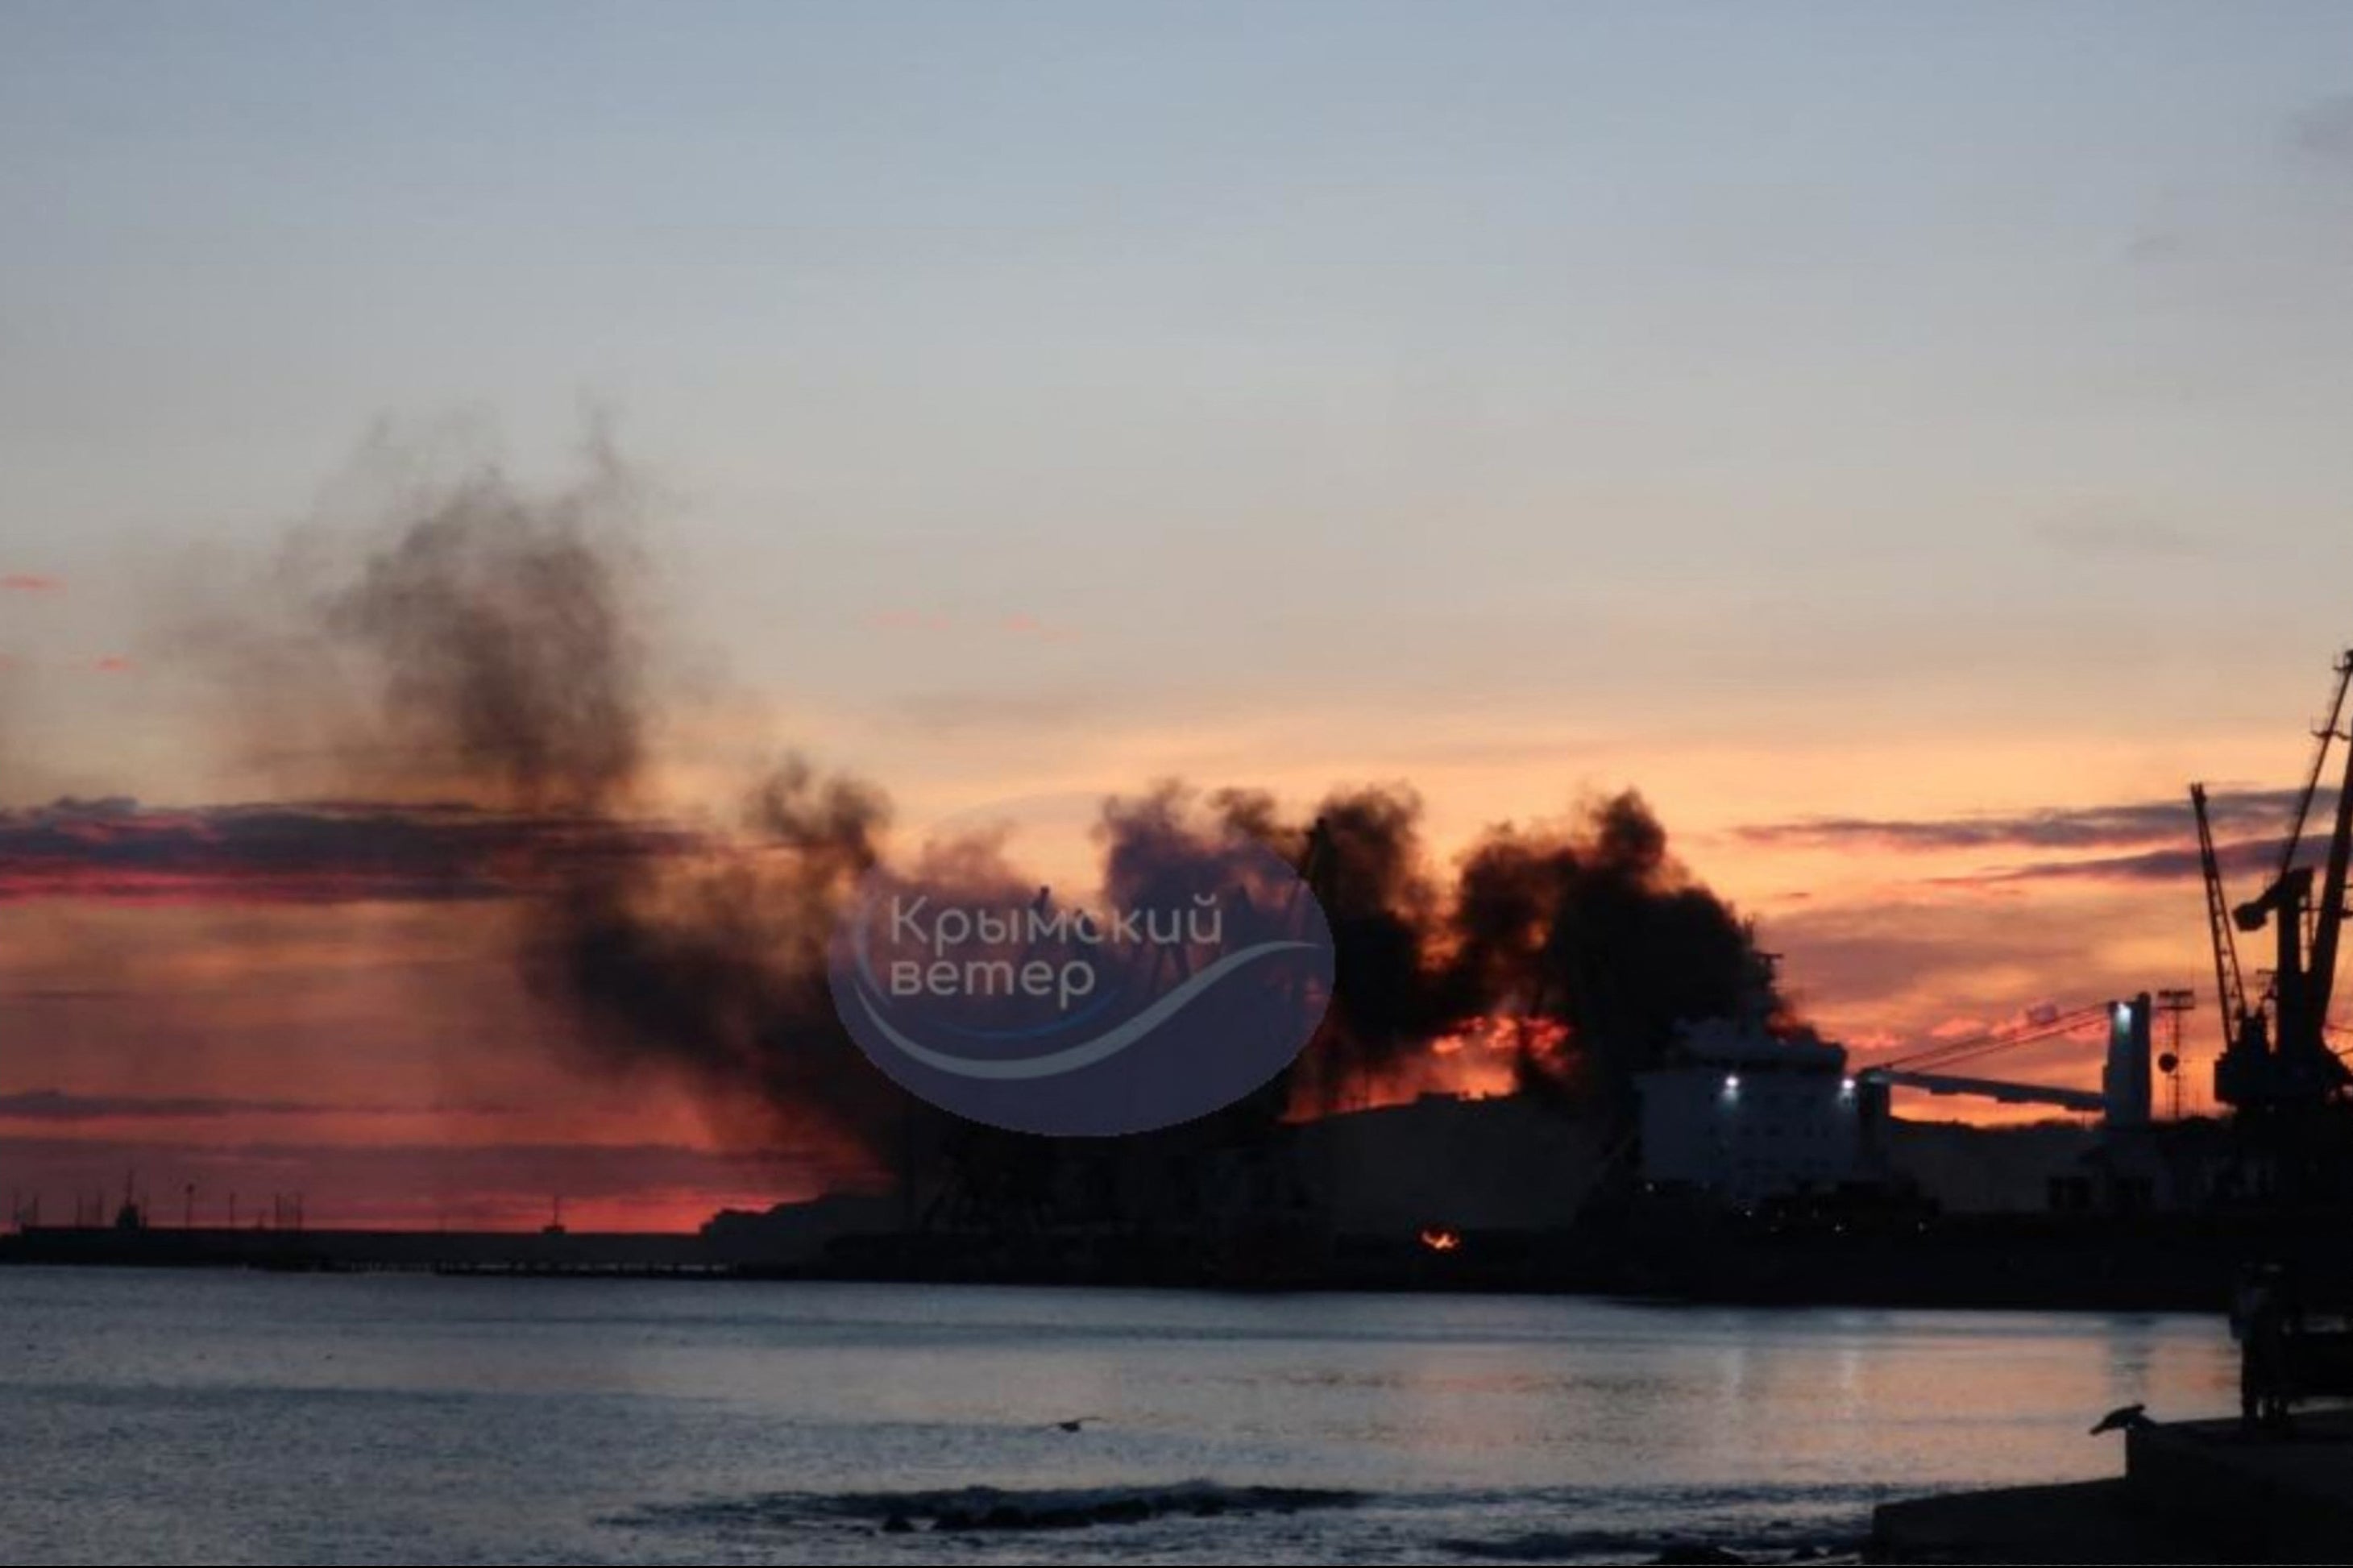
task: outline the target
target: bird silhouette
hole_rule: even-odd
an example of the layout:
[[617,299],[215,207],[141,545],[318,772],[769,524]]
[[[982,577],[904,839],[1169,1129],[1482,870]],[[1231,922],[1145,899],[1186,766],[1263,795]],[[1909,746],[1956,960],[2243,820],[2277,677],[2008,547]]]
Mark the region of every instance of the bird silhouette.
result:
[[2113,1410],[2103,1416],[2097,1424],[2089,1429],[2089,1435],[2100,1435],[2110,1431],[2137,1429],[2156,1425],[2146,1414],[2145,1404],[2137,1403]]

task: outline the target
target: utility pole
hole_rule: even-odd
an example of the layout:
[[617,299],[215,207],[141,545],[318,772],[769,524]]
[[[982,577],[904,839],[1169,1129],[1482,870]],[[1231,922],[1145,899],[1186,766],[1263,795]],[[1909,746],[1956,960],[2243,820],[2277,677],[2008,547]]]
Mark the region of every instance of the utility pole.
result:
[[2169,1080],[2170,1120],[2178,1121],[2182,1119],[2182,1019],[2197,1005],[2195,992],[2186,988],[2168,988],[2158,992],[2157,1006],[2168,1019],[2168,1047],[2158,1064]]

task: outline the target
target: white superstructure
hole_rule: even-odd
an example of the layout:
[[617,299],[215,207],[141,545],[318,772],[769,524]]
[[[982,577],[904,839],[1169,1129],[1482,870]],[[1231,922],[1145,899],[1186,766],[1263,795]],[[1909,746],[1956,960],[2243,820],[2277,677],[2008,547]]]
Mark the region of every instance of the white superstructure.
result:
[[1725,1019],[1686,1025],[1667,1065],[1637,1075],[1642,1178],[1650,1186],[1700,1190],[1744,1206],[1767,1199],[1831,1192],[1879,1178],[1885,1091],[1850,1074],[1845,1049],[1805,1032],[1788,1037],[1774,1037],[1754,1023]]

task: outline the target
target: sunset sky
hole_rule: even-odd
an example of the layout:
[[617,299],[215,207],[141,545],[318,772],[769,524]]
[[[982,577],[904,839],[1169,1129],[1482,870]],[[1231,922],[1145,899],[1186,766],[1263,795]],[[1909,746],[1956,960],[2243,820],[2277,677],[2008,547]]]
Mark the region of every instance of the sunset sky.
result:
[[[881,782],[912,824],[1017,796],[1137,789],[1162,776],[1265,787],[1299,807],[1336,784],[1410,782],[1439,860],[1488,823],[1552,817],[1602,791],[1640,788],[1695,872],[1756,918],[1810,1017],[1866,1053],[2147,987],[2211,984],[2183,785],[2206,779],[2234,846],[2274,834],[2353,618],[2353,16],[2343,5],[678,5],[0,7],[0,1189],[41,1190],[49,1219],[135,1165],[166,1215],[304,1189],[312,1220],[534,1223],[559,1190],[575,1224],[668,1225],[811,1189],[801,1154],[748,1147],[678,1085],[583,1072],[512,974],[510,898],[381,881],[252,876],[269,805],[316,799],[299,736],[268,749],[194,632],[298,542],[364,525],[385,463],[506,462],[525,487],[569,483],[588,431],[608,431],[643,495],[642,591],[659,633],[657,805],[693,821],[789,748]],[[178,846],[132,878],[61,861],[58,836]],[[2216,1026],[2202,1010],[2188,1035],[2199,1101]],[[2085,1082],[2094,1053],[2060,1047],[2034,1070]]]

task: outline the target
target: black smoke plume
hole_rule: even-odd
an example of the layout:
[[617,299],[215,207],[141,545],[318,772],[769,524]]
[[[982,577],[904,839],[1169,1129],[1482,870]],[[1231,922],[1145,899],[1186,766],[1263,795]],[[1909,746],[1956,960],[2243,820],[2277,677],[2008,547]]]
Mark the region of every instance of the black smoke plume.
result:
[[1286,1085],[1293,1112],[1311,1114],[1360,1100],[1446,1037],[1480,1026],[1515,1033],[1526,1044],[1515,1065],[1521,1089],[1551,1092],[1590,1090],[1599,1104],[1622,1109],[1629,1076],[1662,1059],[1682,1021],[1748,1015],[1772,1028],[1788,1025],[1788,1010],[1745,922],[1668,851],[1665,831],[1640,795],[1630,791],[1594,802],[1563,824],[1491,827],[1461,854],[1450,879],[1434,868],[1421,832],[1422,801],[1409,785],[1335,790],[1304,817],[1287,817],[1268,795],[1232,787],[1200,795],[1178,784],[1163,784],[1138,799],[1107,803],[1103,833],[1111,865],[1152,859],[1157,844],[1187,832],[1202,842],[1209,825],[1249,833],[1300,866],[1322,902],[1336,944],[1335,993],[1324,1024]]
[[[1785,1025],[1788,1009],[1746,923],[1668,852],[1665,831],[1641,795],[1630,791],[1600,802],[1567,826],[1528,832],[1497,828],[1463,858],[1451,921],[1453,948],[1443,984],[1454,1007],[1494,1007],[1563,1024],[1577,1048],[1573,1060],[1621,1101],[1629,1075],[1659,1061],[1681,1021],[1752,1015],[1764,1026]],[[1524,1062],[1524,1074],[1551,1076],[1562,1063]]]
[[[746,790],[739,820],[690,835],[647,832],[656,687],[633,485],[603,456],[581,486],[541,497],[488,468],[415,500],[354,563],[323,572],[311,545],[290,626],[274,640],[237,630],[214,641],[238,655],[243,706],[318,740],[340,798],[434,801],[610,827],[611,852],[565,857],[523,879],[519,963],[591,1065],[684,1077],[738,1133],[820,1150],[846,1172],[887,1170],[918,1122],[949,1138],[861,1057],[835,1017],[826,971],[827,945],[844,897],[886,853],[890,803],[878,787],[790,760]],[[1302,867],[1324,905],[1337,945],[1335,991],[1323,1027],[1288,1079],[1219,1121],[1244,1126],[1336,1106],[1473,1022],[1554,1026],[1519,1064],[1525,1087],[1611,1089],[1664,1048],[1678,1020],[1779,1005],[1738,918],[1667,853],[1664,832],[1638,795],[1610,798],[1564,827],[1490,830],[1441,875],[1423,844],[1420,799],[1406,786],[1340,790],[1296,817],[1261,793],[1167,785],[1105,804],[1099,835],[1107,888],[1149,874],[1169,839],[1240,828]],[[928,846],[926,855],[1008,887],[1024,884],[985,841]]]
[[754,789],[743,834],[724,851],[687,860],[640,861],[617,874],[575,880],[544,904],[543,918],[531,923],[524,959],[536,989],[576,1011],[586,1042],[599,1060],[619,1068],[663,1068],[684,1075],[740,1133],[791,1136],[869,1175],[886,1166],[910,1109],[902,1093],[863,1058],[835,1015],[826,964],[837,912],[876,858],[889,808],[877,790],[855,780],[822,777],[796,759]]
[[641,596],[636,487],[602,451],[581,485],[542,496],[489,468],[407,500],[354,563],[322,564],[316,537],[302,538],[271,579],[296,591],[276,625],[209,626],[202,643],[230,659],[237,704],[316,740],[299,758],[309,784],[345,798],[466,803],[526,821],[602,824],[604,853],[543,857],[533,876],[506,879],[522,884],[517,958],[531,987],[569,1023],[564,1033],[584,1061],[601,1069],[670,1073],[696,1085],[717,1119],[744,1140],[786,1140],[823,1153],[846,1173],[878,1168],[903,1117],[902,1096],[860,1057],[834,1016],[826,975],[825,949],[841,898],[878,857],[890,807],[881,791],[855,779],[823,776],[795,756],[746,789],[737,821],[691,835],[648,832],[647,772],[655,718],[652,613]]

